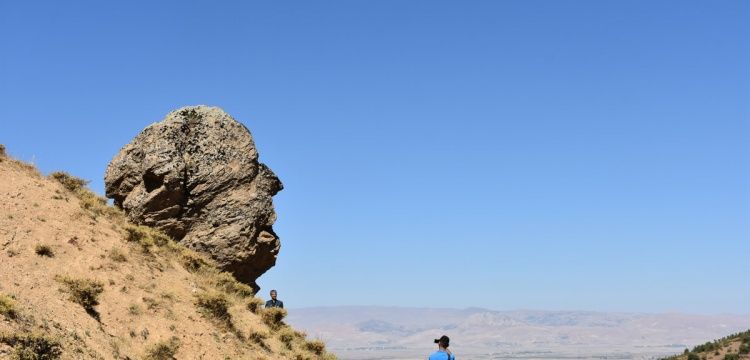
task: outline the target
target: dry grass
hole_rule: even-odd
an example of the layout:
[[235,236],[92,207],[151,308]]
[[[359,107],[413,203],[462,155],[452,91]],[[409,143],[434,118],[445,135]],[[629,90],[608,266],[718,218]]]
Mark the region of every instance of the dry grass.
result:
[[140,245],[144,253],[151,253],[155,247],[162,247],[170,243],[171,239],[163,233],[155,229],[146,226],[129,224],[125,227],[126,235],[126,239],[131,242],[134,242]]
[[280,341],[285,345],[287,349],[292,350],[293,348],[293,343],[295,339],[296,339],[298,335],[290,328],[286,328],[281,329],[277,334]]
[[263,309],[260,314],[263,322],[271,328],[277,330],[286,324],[284,324],[283,319],[288,315],[287,310],[281,308],[269,308]]
[[231,316],[229,312],[230,302],[225,294],[217,291],[207,291],[196,295],[196,305],[204,316],[217,320],[223,323],[231,323]]
[[171,360],[176,359],[175,355],[180,347],[180,341],[177,337],[173,337],[168,340],[159,342],[154,345],[147,350],[145,355],[144,360]]
[[12,334],[0,334],[0,343],[4,343],[13,347],[13,358],[19,360],[49,360],[58,359],[62,354],[62,349],[59,341],[51,337],[42,334],[34,333],[14,333]]
[[99,281],[88,279],[77,279],[64,276],[58,276],[54,279],[66,286],[63,290],[70,295],[69,300],[77,303],[90,313],[95,311],[94,306],[99,305],[99,295],[103,292],[104,288],[103,284]]
[[317,355],[322,355],[325,351],[325,343],[320,340],[312,340],[314,341],[309,341],[305,342],[305,349]]
[[10,297],[0,293],[0,315],[3,315],[4,317],[13,319],[17,316],[17,312],[16,305],[15,301]]
[[[91,218],[95,219],[101,215],[106,215],[110,218],[115,218],[120,221],[124,221],[124,214],[118,209],[107,205],[107,200],[91,191],[87,187],[88,181],[87,181],[64,172],[57,171],[50,174],[49,178],[54,180],[61,184],[64,188],[74,194],[80,201],[80,205],[84,210],[88,211]],[[63,199],[61,195],[57,195],[59,199]]]
[[228,293],[232,293],[236,294],[241,297],[245,298],[254,296],[254,291],[250,286],[240,282],[236,280],[232,274],[225,272],[218,273],[215,278],[216,280],[216,287]]
[[127,262],[127,257],[124,252],[120,250],[121,249],[114,247],[116,248],[113,248],[109,251],[108,256],[112,261],[119,262]]
[[261,309],[262,311],[263,302],[260,298],[253,297],[248,300],[246,307],[251,313],[257,314]]
[[51,246],[44,244],[37,244],[34,249],[36,254],[40,256],[46,257],[50,257],[50,258],[54,257],[54,252]]

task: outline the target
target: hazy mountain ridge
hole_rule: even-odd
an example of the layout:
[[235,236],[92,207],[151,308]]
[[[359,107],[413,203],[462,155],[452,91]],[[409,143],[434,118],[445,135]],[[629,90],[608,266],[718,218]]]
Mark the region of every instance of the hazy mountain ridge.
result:
[[291,323],[326,341],[332,349],[346,359],[387,358],[411,358],[424,355],[433,347],[431,340],[444,333],[451,336],[453,350],[470,358],[563,358],[581,356],[606,356],[626,359],[635,358],[647,359],[669,354],[726,334],[750,328],[750,315],[694,315],[673,313],[661,314],[631,313],[608,313],[585,311],[541,311],[531,310],[497,311],[479,308],[449,309],[391,307],[346,306],[294,309],[288,319]]

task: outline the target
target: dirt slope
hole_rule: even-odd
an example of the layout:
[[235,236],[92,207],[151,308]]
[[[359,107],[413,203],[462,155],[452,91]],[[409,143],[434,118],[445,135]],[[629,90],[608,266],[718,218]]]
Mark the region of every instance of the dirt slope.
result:
[[304,359],[333,358],[319,341],[309,341],[282,322],[283,313],[263,309],[248,287],[219,272],[202,257],[185,249],[150,229],[129,224],[120,212],[104,204],[102,199],[85,189],[81,189],[75,178],[58,175],[60,181],[40,175],[33,167],[5,156],[0,145],[0,358],[123,359]]

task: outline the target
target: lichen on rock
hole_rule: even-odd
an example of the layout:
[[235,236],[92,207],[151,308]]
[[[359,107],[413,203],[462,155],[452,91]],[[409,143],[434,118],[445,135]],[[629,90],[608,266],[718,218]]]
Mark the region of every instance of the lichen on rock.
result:
[[169,113],[164,120],[148,126],[118,153],[110,163],[105,174],[105,194],[127,213],[131,221],[158,228],[186,246],[209,255],[219,267],[234,274],[238,279],[258,289],[255,280],[274,265],[281,244],[272,227],[276,219],[272,197],[284,188],[277,176],[265,165],[259,162],[256,147],[248,129],[218,107],[190,106]]

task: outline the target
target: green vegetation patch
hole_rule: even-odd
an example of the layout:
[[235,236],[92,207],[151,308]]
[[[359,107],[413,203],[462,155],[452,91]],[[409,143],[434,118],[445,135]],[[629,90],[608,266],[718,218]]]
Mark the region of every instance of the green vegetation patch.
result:
[[13,347],[13,359],[20,360],[51,360],[60,358],[62,354],[62,348],[59,341],[50,337],[40,334],[33,333],[11,334],[0,333],[0,342]]

